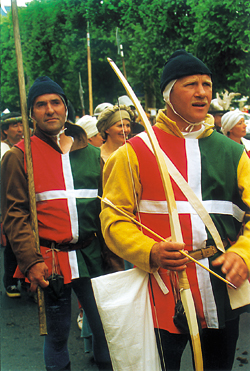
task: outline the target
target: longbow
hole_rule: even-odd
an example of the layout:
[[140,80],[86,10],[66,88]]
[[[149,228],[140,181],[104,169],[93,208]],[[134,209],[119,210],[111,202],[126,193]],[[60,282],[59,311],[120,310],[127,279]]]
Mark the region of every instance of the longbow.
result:
[[[166,163],[162,152],[155,134],[149,121],[138,99],[127,81],[115,63],[109,58],[108,59],[109,63],[120,80],[135,106],[138,113],[142,121],[152,146],[160,173],[168,206],[172,241],[183,243],[183,239],[180,224],[175,198]],[[183,307],[186,314],[193,350],[195,367],[196,371],[203,371],[203,362],[198,324],[196,314],[194,302],[188,280],[186,271],[178,272],[180,292]]]

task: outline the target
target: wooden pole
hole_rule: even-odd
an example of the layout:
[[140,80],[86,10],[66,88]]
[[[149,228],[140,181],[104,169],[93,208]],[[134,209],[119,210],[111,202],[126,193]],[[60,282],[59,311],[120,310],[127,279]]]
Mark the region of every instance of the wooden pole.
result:
[[123,72],[124,76],[126,79],[127,80],[126,70],[125,65],[124,55],[123,48],[122,44],[120,44],[120,53],[122,60],[123,68]]
[[125,65],[124,54],[123,50],[123,46],[120,41],[119,33],[119,29],[117,26],[116,31],[116,40],[118,51],[118,55],[120,55],[122,59],[123,69],[123,73],[126,80],[127,80],[126,70]]
[[90,42],[89,23],[88,21],[87,23],[87,57],[88,73],[88,77],[89,95],[89,115],[92,116],[93,116],[93,106],[92,89],[92,78],[91,61],[91,57]]
[[[22,54],[20,37],[18,16],[17,5],[16,0],[11,0],[12,13],[13,19],[13,26],[15,43],[18,74],[19,89],[21,110],[24,135],[25,152],[26,158],[28,181],[29,198],[30,204],[31,224],[35,239],[35,245],[36,251],[40,253],[39,237],[38,232],[38,225],[36,209],[35,188],[34,184],[33,167],[31,151],[29,126],[28,121],[26,96]],[[44,293],[39,285],[38,288],[38,305],[39,321],[40,335],[47,335],[46,319],[44,297]]]

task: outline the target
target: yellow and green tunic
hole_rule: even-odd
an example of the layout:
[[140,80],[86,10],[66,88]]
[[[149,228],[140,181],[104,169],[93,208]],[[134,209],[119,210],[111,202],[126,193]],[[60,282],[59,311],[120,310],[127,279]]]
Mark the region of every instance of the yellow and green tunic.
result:
[[[248,222],[245,226],[244,234],[237,240],[244,216],[250,205],[250,185],[249,178],[250,164],[243,147],[213,131],[210,122],[211,118],[208,114],[205,129],[198,139],[185,139],[174,122],[170,121],[162,110],[157,119],[157,123],[154,129],[162,149],[178,169],[201,201],[211,216],[222,238],[237,242],[228,248],[241,256],[250,269],[250,238]],[[154,155],[145,143],[145,132],[130,140],[130,144],[119,149],[108,161],[104,170],[104,196],[133,217],[139,217],[144,224],[165,238],[170,236],[170,230],[167,206],[159,172]],[[206,271],[192,263],[188,265],[187,272],[197,311],[202,327],[216,328],[223,327],[226,320],[233,319],[247,308],[242,308],[232,311],[230,305],[225,284],[212,276]],[[130,221],[104,205],[101,217],[103,234],[107,244],[112,251],[133,263],[141,269],[151,272],[150,261],[150,251],[156,240],[146,232],[142,232]],[[202,222],[177,185],[172,181],[174,191],[184,239],[187,250],[193,250],[205,247],[207,242],[212,243],[211,237]],[[167,269],[159,269],[160,275],[170,291],[165,297],[152,277],[153,287],[156,303],[159,327],[172,332],[178,332],[172,321],[175,302]],[[211,260],[217,256],[202,261],[206,266],[211,267]],[[136,194],[137,201],[135,200],[134,189]]]

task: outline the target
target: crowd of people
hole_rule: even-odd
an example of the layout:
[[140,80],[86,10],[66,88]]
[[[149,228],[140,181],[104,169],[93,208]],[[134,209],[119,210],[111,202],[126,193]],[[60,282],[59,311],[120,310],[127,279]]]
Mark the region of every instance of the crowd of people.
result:
[[[213,234],[190,204],[186,195],[173,178],[172,183],[184,242],[172,241],[170,225],[171,217],[155,156],[143,127],[137,116],[136,108],[128,96],[121,96],[115,104],[102,103],[97,106],[93,116],[85,115],[77,121],[69,115],[73,108],[61,86],[46,76],[38,77],[29,90],[27,103],[29,115],[34,127],[30,140],[32,153],[40,248],[40,252],[36,251],[31,219],[22,120],[20,112],[10,112],[1,116],[1,199],[2,245],[4,249],[4,286],[8,297],[13,298],[22,296],[18,280],[27,284],[31,292],[36,292],[38,285],[44,290],[48,334],[44,340],[44,358],[46,370],[51,371],[71,370],[68,342],[71,319],[71,290],[76,293],[80,311],[77,321],[84,337],[91,340],[85,343],[85,351],[92,351],[99,370],[113,370],[112,359],[91,283],[92,278],[136,267],[149,273],[151,286],[149,291],[151,303],[157,310],[152,312],[156,340],[162,370],[179,370],[182,355],[190,336],[173,321],[177,304],[178,280],[175,272],[186,271],[193,296],[199,324],[204,370],[232,370],[239,331],[239,319],[241,313],[250,311],[250,290],[249,286],[250,256],[249,210],[250,204],[250,147],[246,138],[246,125],[241,110],[211,110],[212,90],[212,73],[202,61],[184,50],[177,50],[164,65],[160,87],[166,106],[158,111],[153,129],[165,157],[172,162],[176,172],[180,173],[191,192],[205,208],[220,236],[222,249],[218,245]],[[198,266],[181,253],[183,249],[236,287],[233,307],[230,291],[226,284]],[[167,240],[161,242],[149,232],[138,228],[131,217],[140,222]],[[156,270],[168,291],[167,295],[162,292],[154,275]],[[98,196],[106,198],[122,210],[124,215],[101,201]]]

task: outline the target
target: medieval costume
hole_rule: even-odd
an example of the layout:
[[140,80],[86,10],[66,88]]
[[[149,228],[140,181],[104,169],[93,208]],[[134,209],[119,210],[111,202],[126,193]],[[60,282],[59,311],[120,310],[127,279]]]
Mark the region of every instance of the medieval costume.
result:
[[[73,137],[73,144],[70,151],[63,154],[59,146],[44,132],[37,127],[35,134],[31,139],[31,143],[34,171],[34,176],[41,255],[34,248],[34,236],[31,228],[28,196],[26,166],[24,151],[24,142],[20,143],[6,154],[2,163],[2,171],[5,175],[2,186],[4,197],[2,196],[4,216],[4,227],[17,258],[20,270],[25,275],[34,264],[44,261],[48,267],[50,277],[63,278],[64,283],[59,291],[51,292],[50,287],[45,289],[46,310],[48,334],[45,338],[44,355],[47,370],[65,369],[70,370],[70,365],[67,345],[70,323],[71,287],[73,288],[88,318],[93,334],[99,340],[94,342],[94,354],[97,364],[110,363],[106,342],[90,282],[90,277],[95,277],[104,273],[100,239],[98,237],[100,230],[99,216],[100,206],[97,196],[100,191],[101,183],[101,167],[100,150],[87,143],[86,133],[79,127],[66,122],[65,127],[66,135]],[[55,306],[59,308],[56,315],[52,310]],[[59,353],[57,346],[58,340],[61,344]]]
[[[160,110],[154,130],[161,147],[183,176],[209,212],[217,228],[224,243],[226,250],[235,252],[243,258],[250,269],[250,263],[249,240],[250,236],[248,222],[245,226],[243,235],[237,240],[241,227],[244,215],[250,205],[250,198],[249,177],[250,165],[249,160],[242,146],[224,137],[213,130],[213,120],[211,116],[207,116],[200,131],[192,132],[184,136],[174,122],[166,117],[166,111]],[[142,223],[164,238],[171,236],[167,206],[156,160],[147,143],[145,132],[131,139],[127,145],[122,147],[109,160],[105,167],[104,178],[104,196],[131,216],[135,213]],[[247,310],[247,306],[232,310],[230,304],[225,284],[198,266],[193,263],[188,263],[187,273],[196,308],[199,321],[203,328],[217,329],[222,328],[232,320],[238,321],[239,314]],[[147,232],[142,233],[134,224],[111,208],[104,206],[101,215],[102,229],[106,243],[113,252],[132,262],[138,267],[148,272],[153,271],[150,265],[150,251],[156,239]],[[173,186],[186,249],[190,251],[203,249],[214,243],[204,225],[174,181]],[[163,294],[155,280],[151,277],[154,297],[156,305],[158,327],[173,334],[180,334],[180,330],[176,327],[173,321],[176,303],[171,276],[167,270],[160,268],[159,272],[169,291],[168,295]],[[211,261],[219,255],[218,251],[215,255],[201,260],[204,265],[211,268]],[[178,345],[183,335],[176,340]],[[221,274],[220,269],[212,268]],[[135,202],[134,193],[139,200]],[[215,154],[218,161],[214,162]],[[156,318],[153,313],[156,328]],[[120,236],[127,236],[121,240]],[[137,211],[137,202],[140,207]]]

